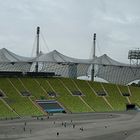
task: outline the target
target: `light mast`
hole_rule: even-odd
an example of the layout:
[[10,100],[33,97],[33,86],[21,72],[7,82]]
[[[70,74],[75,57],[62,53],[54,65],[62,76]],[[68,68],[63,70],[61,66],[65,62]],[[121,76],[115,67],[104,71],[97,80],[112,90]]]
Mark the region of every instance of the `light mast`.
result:
[[[96,45],[96,33],[94,33],[93,40],[93,54],[92,59],[95,60],[95,59],[96,55],[95,57]],[[92,64],[91,73],[91,81],[94,81],[94,77],[95,69],[94,71],[95,67],[94,69],[94,64]]]
[[[40,31],[40,27],[37,27],[37,43],[36,56],[37,58],[39,55],[39,37]],[[36,62],[35,71],[36,72],[38,72],[38,62]]]

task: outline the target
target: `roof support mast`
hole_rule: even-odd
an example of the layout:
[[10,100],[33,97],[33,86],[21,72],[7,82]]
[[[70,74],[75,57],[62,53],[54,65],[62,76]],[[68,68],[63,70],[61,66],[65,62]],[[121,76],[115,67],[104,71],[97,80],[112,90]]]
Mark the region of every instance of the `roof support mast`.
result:
[[[36,53],[36,57],[39,56],[39,37],[40,31],[40,27],[37,27],[37,46]],[[36,62],[35,71],[36,72],[38,72],[38,62]]]
[[[93,56],[92,57],[94,61],[96,54],[95,56],[96,48],[96,33],[94,33],[93,40]],[[91,81],[94,81],[94,75],[95,71],[94,64],[92,64],[91,73]]]

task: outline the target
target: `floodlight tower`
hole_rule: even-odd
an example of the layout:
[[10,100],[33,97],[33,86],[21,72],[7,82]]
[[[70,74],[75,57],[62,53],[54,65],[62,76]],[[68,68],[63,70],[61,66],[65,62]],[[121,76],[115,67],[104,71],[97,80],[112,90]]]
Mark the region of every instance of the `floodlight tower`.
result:
[[[37,44],[36,53],[36,57],[39,56],[39,37],[40,31],[40,27],[37,27]],[[38,72],[38,62],[36,62],[35,71],[36,72]]]
[[136,66],[138,66],[140,63],[140,50],[138,49],[134,49],[136,50],[129,50],[128,54],[128,58],[130,61],[130,65],[132,65],[132,64]]
[[[94,61],[96,54],[95,56],[96,48],[96,33],[94,33],[93,40],[93,56],[92,57]],[[92,64],[91,73],[91,81],[94,81],[94,72],[95,72],[94,68],[94,64]]]

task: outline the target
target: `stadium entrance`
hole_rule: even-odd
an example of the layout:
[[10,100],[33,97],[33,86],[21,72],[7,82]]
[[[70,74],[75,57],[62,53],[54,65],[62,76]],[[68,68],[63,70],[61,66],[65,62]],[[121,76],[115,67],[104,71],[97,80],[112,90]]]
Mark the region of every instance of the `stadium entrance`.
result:
[[61,104],[54,100],[38,100],[36,101],[38,104],[45,112],[50,113],[66,113],[65,109],[60,105]]
[[134,104],[126,104],[126,109],[127,111],[132,110],[140,110],[140,107],[139,109],[138,105]]

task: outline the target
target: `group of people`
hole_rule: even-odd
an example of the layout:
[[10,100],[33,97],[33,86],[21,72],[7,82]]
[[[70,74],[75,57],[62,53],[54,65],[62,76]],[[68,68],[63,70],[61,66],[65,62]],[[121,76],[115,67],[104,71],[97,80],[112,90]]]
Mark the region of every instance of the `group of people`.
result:
[[[67,122],[65,121],[66,122],[62,122],[62,126],[67,127]],[[72,128],[75,128],[76,124],[75,126],[75,122],[74,124],[72,120],[71,119]],[[85,129],[82,127],[80,127],[80,131],[83,131]],[[61,134],[58,132],[55,134],[58,136]],[[55,125],[55,120],[54,123]]]
[[[25,120],[23,129],[24,133],[26,131],[26,127],[27,123]],[[30,127],[29,131],[31,135],[32,132],[32,129]]]

